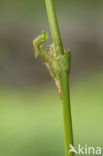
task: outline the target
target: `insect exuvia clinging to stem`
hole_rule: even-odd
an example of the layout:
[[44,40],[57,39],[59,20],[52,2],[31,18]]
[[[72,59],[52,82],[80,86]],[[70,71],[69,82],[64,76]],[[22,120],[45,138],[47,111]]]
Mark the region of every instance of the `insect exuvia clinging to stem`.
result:
[[70,67],[70,62],[71,54],[70,50],[68,50],[64,51],[64,55],[57,56],[56,53],[58,49],[55,49],[54,44],[52,44],[49,46],[49,50],[47,52],[44,47],[44,46],[46,39],[47,41],[48,36],[46,32],[42,32],[41,35],[36,38],[33,42],[33,43],[35,54],[36,59],[40,53],[41,57],[42,56],[45,62],[45,64],[51,76],[55,82],[57,88],[61,99],[62,97],[61,87],[60,78],[60,73],[63,71],[67,71],[65,70],[69,71]]

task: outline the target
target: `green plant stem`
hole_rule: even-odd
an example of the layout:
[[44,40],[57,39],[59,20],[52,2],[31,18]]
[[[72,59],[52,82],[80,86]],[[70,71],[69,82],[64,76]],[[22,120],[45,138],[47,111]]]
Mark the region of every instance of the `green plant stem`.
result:
[[60,34],[57,20],[54,6],[53,0],[45,0],[47,10],[49,22],[52,36],[55,48],[56,49],[58,49],[58,55],[63,54],[64,54],[64,51],[62,42]]
[[[72,144],[73,146],[73,140],[72,125],[71,114],[70,101],[69,84],[69,78],[68,73],[69,72],[65,71],[60,74],[61,86],[62,92],[63,108],[64,124],[65,141],[65,156],[72,156],[74,155],[73,152],[68,153],[70,148],[69,145]],[[55,48],[56,49],[58,50],[57,53],[58,56],[64,54],[64,50],[62,42],[60,33],[58,24],[55,10],[53,0],[45,0],[47,11],[50,27],[53,40]]]

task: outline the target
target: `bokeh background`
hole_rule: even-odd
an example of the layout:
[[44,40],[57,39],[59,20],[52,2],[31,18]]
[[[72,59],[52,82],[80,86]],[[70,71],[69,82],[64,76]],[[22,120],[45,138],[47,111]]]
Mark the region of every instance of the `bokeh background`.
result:
[[[49,39],[48,44],[52,42],[46,12],[45,4],[44,0],[17,0],[0,0],[0,156],[64,156],[64,132],[63,128],[62,105],[53,81],[52,80],[40,57],[36,61],[34,58],[34,52],[32,42],[34,38],[38,36],[41,32],[43,30],[47,31],[49,35]],[[55,0],[56,10],[63,42],[65,49],[69,48],[72,52],[72,58],[70,79],[71,101],[72,114],[74,138],[75,148],[79,144],[83,145],[87,144],[89,146],[101,146],[103,149],[103,0]]]

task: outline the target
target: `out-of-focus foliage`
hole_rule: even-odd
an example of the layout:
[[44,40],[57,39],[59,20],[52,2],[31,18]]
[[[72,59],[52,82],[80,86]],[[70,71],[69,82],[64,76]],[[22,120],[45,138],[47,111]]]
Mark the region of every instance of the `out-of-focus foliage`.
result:
[[[47,156],[47,155],[52,156],[58,156],[56,155],[63,156],[64,154],[63,126],[62,111],[62,104],[59,100],[59,98],[55,89],[46,87],[46,89],[42,88],[41,90],[37,89],[35,90],[28,89],[30,90],[11,90],[13,89],[0,90],[0,155],[5,156]],[[93,75],[90,77],[81,78],[78,82],[73,85],[71,89],[71,102],[73,123],[74,137],[75,143],[75,147],[77,147],[77,144],[86,145],[84,144],[95,146],[99,146],[103,147],[103,137],[102,133],[103,129],[103,124],[101,124],[103,116],[102,114],[103,108],[102,103],[103,105],[103,100],[102,96],[103,90],[103,84],[101,85],[103,78],[103,74],[98,74],[97,76]]]
[[[49,81],[50,79],[48,72],[42,64],[42,59],[34,60],[34,55],[32,43],[33,39],[40,34],[41,31],[44,30],[49,32],[49,39],[52,44],[50,33],[44,1],[39,0],[21,1],[20,0],[16,1],[11,0],[7,1],[8,0],[3,0],[0,4],[0,84],[9,85],[13,86],[38,85]],[[102,42],[103,38],[103,30],[102,32],[103,24],[103,0],[62,0],[55,0],[57,16],[58,16],[60,28],[62,36],[65,50],[66,49],[70,48],[72,52],[72,64],[71,75],[72,79],[74,79],[86,71],[90,71],[94,70],[97,71],[102,69],[103,63],[103,46]]]
[[[63,126],[62,113],[62,105],[59,99],[59,97],[55,89],[51,87],[52,83],[48,72],[44,66],[41,58],[34,60],[34,52],[32,42],[35,37],[39,35],[42,30],[48,31],[49,35],[50,36],[50,32],[46,12],[44,0],[17,0],[1,0],[0,5],[0,156],[63,156],[64,154]],[[102,122],[103,116],[103,53],[103,0],[55,0],[57,15],[65,49],[70,48],[72,52],[71,77],[70,83],[71,89],[71,100],[73,124],[75,146],[79,143],[83,144],[103,146],[103,126]],[[53,43],[49,37],[49,42]]]

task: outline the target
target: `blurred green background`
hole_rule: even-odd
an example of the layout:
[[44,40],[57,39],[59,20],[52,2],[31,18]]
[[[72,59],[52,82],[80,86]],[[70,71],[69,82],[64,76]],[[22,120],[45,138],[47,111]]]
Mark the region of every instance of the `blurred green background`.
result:
[[[63,128],[62,105],[53,81],[52,80],[40,57],[36,61],[34,58],[34,52],[32,42],[34,38],[40,34],[42,30],[47,31],[50,37],[48,43],[52,43],[46,12],[44,0],[25,0],[20,1],[12,0],[1,0],[0,7],[0,156],[64,156],[64,132]],[[89,146],[101,146],[103,149],[103,0],[63,0],[54,0],[55,2],[57,14],[63,42],[65,49],[70,48],[72,51],[72,59],[70,81],[72,114],[74,138],[75,148],[79,144],[83,145],[87,144]]]

